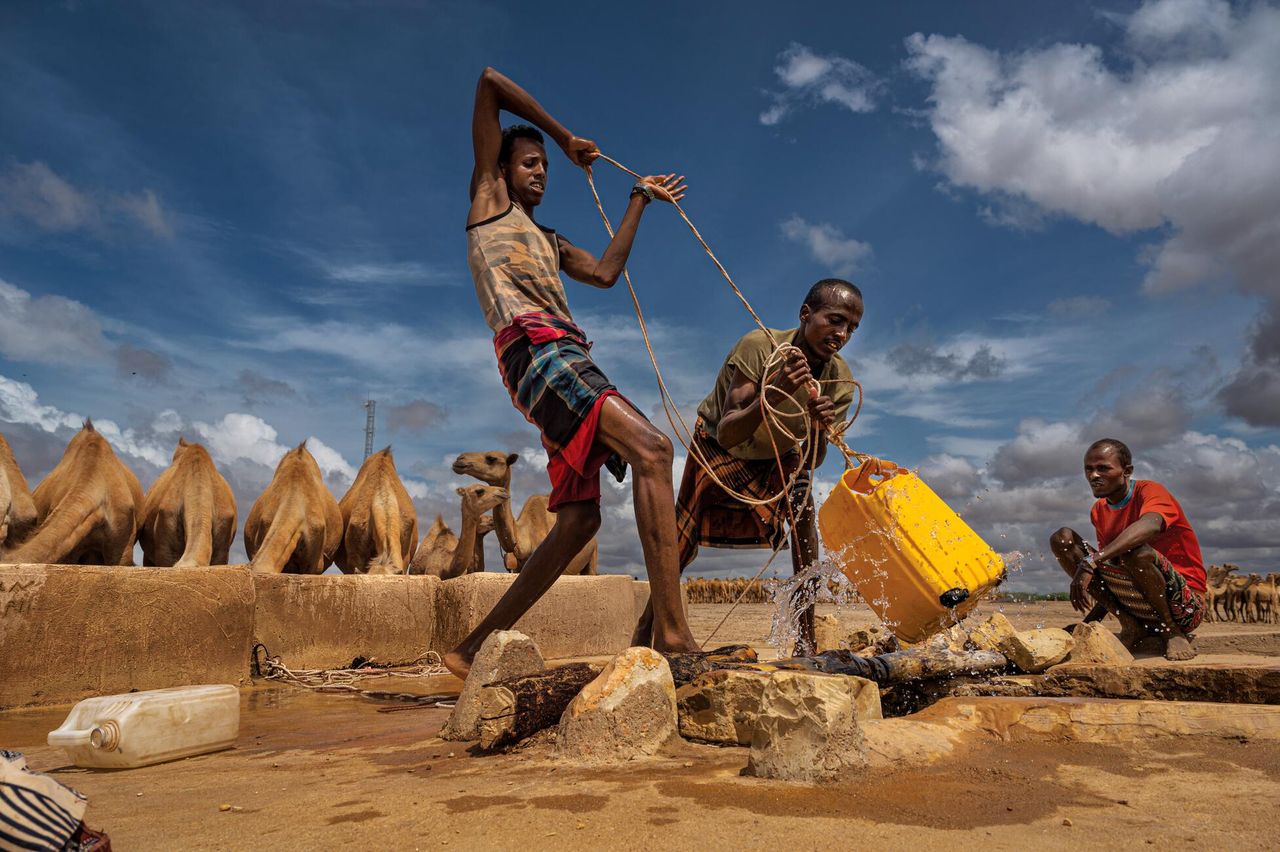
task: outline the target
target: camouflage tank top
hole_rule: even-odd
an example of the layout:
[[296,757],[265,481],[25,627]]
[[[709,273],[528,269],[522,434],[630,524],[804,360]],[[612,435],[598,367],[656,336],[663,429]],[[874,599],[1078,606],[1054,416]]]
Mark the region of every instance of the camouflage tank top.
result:
[[547,312],[572,322],[563,284],[559,276],[560,263],[556,231],[536,225],[518,205],[512,204],[504,214],[467,226],[469,265],[485,320],[495,334],[510,325],[515,317],[532,312]]

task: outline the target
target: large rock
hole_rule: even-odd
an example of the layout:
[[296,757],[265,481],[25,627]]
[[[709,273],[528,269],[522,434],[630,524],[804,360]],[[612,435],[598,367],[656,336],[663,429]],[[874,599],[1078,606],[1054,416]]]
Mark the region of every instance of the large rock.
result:
[[990,615],[971,628],[969,632],[969,641],[979,649],[997,652],[1007,655],[1006,649],[1016,638],[1017,632],[1013,626],[1003,614],[997,612]]
[[557,755],[579,762],[598,763],[620,762],[655,753],[678,733],[675,687],[667,661],[653,649],[632,647],[615,657],[596,679],[587,684],[564,712],[559,726],[556,750]]
[[[547,660],[615,654],[628,647],[635,624],[636,594],[630,577],[619,575],[567,576],[558,578],[550,589],[513,627],[533,639]],[[442,652],[452,649],[486,617],[514,580],[516,574],[474,573],[441,582],[438,586],[434,648]]]
[[878,697],[876,684],[859,678],[784,671],[772,674],[763,693],[758,724],[752,741],[747,773],[755,776],[793,781],[816,782],[834,779],[844,773],[868,765],[864,741],[858,725],[858,707],[867,703],[862,693],[872,689]]
[[764,689],[769,679],[769,674],[757,671],[722,669],[705,673],[677,691],[680,734],[686,738],[725,744],[749,746],[755,733]]
[[256,597],[253,628],[255,639],[292,668],[346,668],[357,656],[384,663],[410,662],[435,646],[436,605],[440,579],[428,576],[342,574],[324,575],[273,574],[257,572],[252,576]]
[[68,703],[92,696],[203,683],[242,683],[248,680],[253,631],[255,593],[249,570],[245,566],[188,569],[105,567],[25,564],[0,566],[0,709],[32,705]]
[[1074,664],[1112,665],[1125,665],[1134,662],[1133,654],[1124,646],[1116,635],[1101,624],[1095,623],[1078,623],[1072,633],[1073,645],[1066,662]]
[[1073,643],[1071,634],[1059,628],[1041,628],[1018,632],[1005,649],[1004,654],[1022,671],[1030,673],[1038,673],[1065,660],[1071,651]]
[[1038,673],[1065,660],[1072,647],[1072,635],[1058,628],[1044,628],[1018,632],[1002,613],[994,613],[969,630],[969,641],[980,649],[1001,653],[1022,670],[1031,673]]
[[828,614],[819,614],[814,617],[816,652],[831,650],[837,650],[844,647],[844,635],[836,616]]
[[538,648],[530,638],[517,631],[496,631],[485,640],[475,658],[454,708],[440,735],[444,740],[479,740],[481,719],[479,695],[483,687],[496,681],[528,675],[545,669],[545,662]]

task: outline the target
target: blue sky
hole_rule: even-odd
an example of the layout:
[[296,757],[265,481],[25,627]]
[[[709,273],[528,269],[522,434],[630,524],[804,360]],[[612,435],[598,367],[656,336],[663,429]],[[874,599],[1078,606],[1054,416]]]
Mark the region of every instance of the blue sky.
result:
[[[365,396],[378,400],[378,447],[390,442],[423,516],[458,517],[449,462],[460,451],[499,448],[522,452],[516,496],[546,489],[534,431],[514,412],[502,389],[466,267],[463,225],[471,160],[468,123],[477,74],[490,63],[526,87],[562,122],[635,170],[688,175],[687,210],[767,323],[788,327],[810,282],[832,273],[852,277],[866,292],[867,318],[845,353],[866,387],[865,412],[850,434],[856,447],[915,467],[1001,551],[1018,552],[1017,588],[1057,585],[1042,543],[1058,525],[1084,525],[1090,499],[1078,466],[1084,445],[1104,432],[1132,443],[1140,475],[1165,480],[1185,505],[1212,560],[1270,569],[1280,555],[1280,347],[1276,269],[1280,223],[1280,13],[1274,5],[1165,0],[1147,3],[1071,4],[660,4],[568,14],[525,4],[331,3],[8,3],[0,13],[0,423],[30,479],[48,472],[83,415],[99,421],[146,485],[163,467],[179,433],[207,443],[238,492],[242,519],[284,448],[308,439],[339,496],[361,460]],[[672,210],[649,209],[630,263],[673,393],[689,412],[709,389],[723,356],[751,322]],[[659,421],[656,390],[625,291],[570,286],[570,302],[611,379]],[[597,251],[606,239],[581,174],[553,152],[550,189],[538,219]],[[642,572],[626,489],[607,488],[604,567]],[[753,574],[761,554],[705,551],[695,570]],[[630,180],[602,166],[597,177],[610,214],[620,217]]]

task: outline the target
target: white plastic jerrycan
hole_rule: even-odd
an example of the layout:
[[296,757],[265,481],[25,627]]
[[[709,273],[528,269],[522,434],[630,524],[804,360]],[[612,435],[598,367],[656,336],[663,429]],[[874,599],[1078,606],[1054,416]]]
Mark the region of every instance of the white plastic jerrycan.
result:
[[47,735],[48,745],[63,748],[73,763],[81,767],[121,769],[145,766],[233,747],[238,734],[240,707],[239,691],[234,685],[196,685],[85,699],[78,703],[61,726]]

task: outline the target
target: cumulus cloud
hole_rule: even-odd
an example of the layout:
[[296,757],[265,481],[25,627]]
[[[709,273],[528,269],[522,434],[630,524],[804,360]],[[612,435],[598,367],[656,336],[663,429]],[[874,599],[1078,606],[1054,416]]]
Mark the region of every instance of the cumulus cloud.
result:
[[242,459],[273,468],[290,448],[277,442],[278,431],[265,421],[254,415],[233,412],[225,415],[215,423],[193,422],[192,427],[201,438],[216,461],[227,462]]
[[12,360],[71,365],[83,365],[103,356],[110,348],[103,335],[101,321],[91,309],[79,302],[52,295],[38,296],[0,279],[0,354]]
[[412,432],[419,431],[444,423],[448,417],[448,412],[443,407],[424,399],[416,399],[404,404],[390,407],[387,420],[388,428],[391,432],[405,431]]
[[41,161],[22,163],[13,161],[0,174],[0,220],[11,220],[47,233],[63,233],[82,232],[101,237],[112,229],[135,230],[140,227],[153,236],[167,239],[173,236],[172,222],[160,199],[152,189],[145,189],[136,193],[111,193],[78,188]]
[[813,258],[837,275],[849,277],[860,262],[871,254],[870,244],[849,237],[831,223],[810,223],[796,214],[781,223],[782,234],[788,239],[806,246]]
[[759,123],[769,126],[776,125],[799,107],[833,104],[855,113],[867,113],[876,109],[876,98],[883,85],[872,72],[857,62],[835,54],[822,55],[804,45],[793,43],[779,55],[774,71],[781,88],[767,92],[773,103],[759,115]]
[[[952,186],[977,191],[998,207],[1030,206],[1044,214],[1071,217],[1122,235],[1151,230],[1158,239],[1140,258],[1149,266],[1144,285],[1152,294],[1224,279],[1263,298],[1274,315],[1280,300],[1280,156],[1280,94],[1273,82],[1280,77],[1280,8],[1264,2],[1233,7],[1222,0],[1148,0],[1130,17],[1121,18],[1128,54],[1109,57],[1095,44],[1056,44],[1016,53],[995,51],[957,37],[916,34],[907,39],[908,67],[931,85],[928,118],[939,145],[936,166]],[[1262,323],[1234,383],[1219,397],[1228,412],[1254,425],[1280,425],[1280,352],[1262,352],[1269,324]]]

